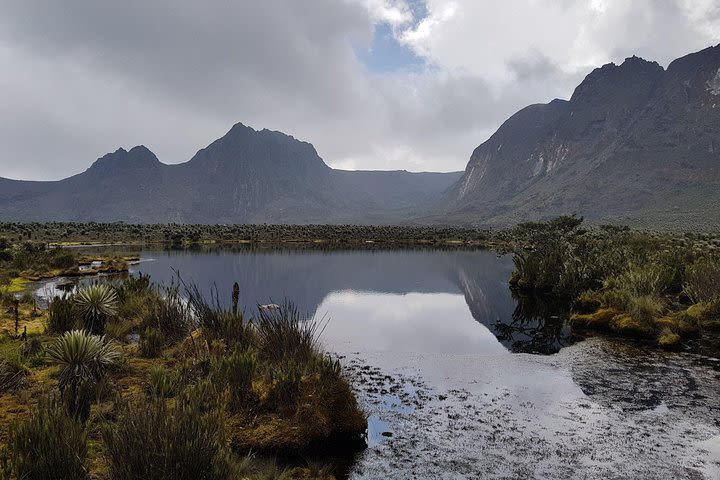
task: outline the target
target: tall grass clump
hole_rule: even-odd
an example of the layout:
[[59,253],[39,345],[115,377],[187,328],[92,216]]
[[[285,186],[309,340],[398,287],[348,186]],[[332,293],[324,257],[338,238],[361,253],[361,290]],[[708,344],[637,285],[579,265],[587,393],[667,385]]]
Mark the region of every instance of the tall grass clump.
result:
[[192,317],[188,303],[181,298],[177,284],[160,291],[150,299],[148,309],[144,314],[142,320],[142,324],[147,328],[157,329],[163,334],[165,338],[171,341],[177,341],[189,334],[192,329]]
[[213,287],[209,300],[205,297],[196,284],[184,284],[187,297],[195,319],[196,325],[201,328],[204,334],[211,338],[224,340],[229,345],[235,347],[250,347],[253,342],[253,327],[251,322],[246,320],[243,313],[236,313],[226,308],[220,300],[217,288]]
[[631,297],[627,308],[628,312],[632,318],[641,324],[647,326],[652,327],[656,319],[661,316],[665,307],[665,303],[660,297],[649,295],[641,296]]
[[252,384],[258,365],[257,357],[252,349],[246,350],[236,350],[230,354],[213,358],[211,368],[213,381],[218,385],[225,385],[229,391],[231,403],[234,408],[240,408],[251,405],[255,402],[255,396],[252,389]]
[[115,291],[111,286],[104,284],[97,284],[86,288],[78,292],[75,296],[75,302],[78,312],[84,323],[84,329],[95,335],[100,335],[104,334],[105,324],[109,317],[117,313],[117,295]]
[[57,339],[46,348],[47,359],[59,367],[58,375],[59,388],[67,403],[68,410],[74,417],[84,421],[89,417],[90,404],[97,385],[103,378],[108,370],[119,362],[121,358],[121,353],[112,343],[107,341],[104,337],[91,335],[84,331],[76,330],[66,333]]
[[149,405],[128,405],[123,408],[117,422],[106,427],[102,434],[105,445],[110,474],[112,480],[138,480],[142,479],[165,480],[225,480],[229,476],[223,465],[224,454],[226,446],[222,427],[223,417],[220,405],[207,401],[218,397],[217,391],[208,396],[203,392],[193,392],[175,402],[171,407],[162,399],[153,399]]
[[6,351],[0,358],[0,392],[19,389],[27,385],[28,379],[29,369],[23,356],[18,349]]
[[180,376],[178,372],[170,370],[160,367],[156,367],[151,370],[149,379],[150,393],[154,396],[162,398],[170,398],[175,397],[180,386]]
[[151,291],[151,285],[150,276],[141,273],[137,276],[130,276],[118,284],[115,288],[117,298],[120,303],[131,297],[143,294]]
[[302,317],[294,303],[286,302],[281,307],[272,309],[259,309],[259,315],[255,323],[257,339],[257,347],[262,358],[272,363],[280,364],[288,360],[292,360],[302,365],[310,364],[318,354],[320,350],[319,338],[325,328],[325,323]]
[[19,480],[85,480],[89,478],[85,463],[87,451],[87,434],[83,426],[67,415],[66,411],[56,398],[41,400],[37,407],[25,416],[11,424],[8,434],[6,457],[9,473]]
[[618,277],[615,283],[615,286],[632,297],[657,296],[664,294],[670,286],[672,278],[672,274],[661,265],[657,264],[647,264],[642,266],[631,266]]
[[74,296],[65,294],[62,296],[56,296],[48,303],[48,318],[46,328],[47,332],[53,334],[61,334],[78,328],[78,317],[79,313],[76,307]]
[[686,268],[684,282],[684,291],[694,302],[714,302],[720,300],[720,258],[710,257],[704,257],[697,260],[692,264]]
[[154,328],[147,328],[141,336],[139,344],[139,350],[141,355],[146,358],[155,358],[159,356],[165,342],[165,336],[161,330]]

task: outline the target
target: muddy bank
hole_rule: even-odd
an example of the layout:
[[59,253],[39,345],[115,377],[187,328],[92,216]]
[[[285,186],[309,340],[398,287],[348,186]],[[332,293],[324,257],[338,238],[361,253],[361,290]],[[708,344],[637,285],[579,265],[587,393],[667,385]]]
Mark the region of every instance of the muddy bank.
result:
[[663,478],[720,479],[720,359],[690,354],[659,353],[609,339],[593,338],[562,350],[559,354],[547,357],[519,354],[494,356],[368,353],[348,353],[344,360],[371,418],[370,447],[359,455],[348,477],[356,479],[386,478],[446,478],[659,479]]

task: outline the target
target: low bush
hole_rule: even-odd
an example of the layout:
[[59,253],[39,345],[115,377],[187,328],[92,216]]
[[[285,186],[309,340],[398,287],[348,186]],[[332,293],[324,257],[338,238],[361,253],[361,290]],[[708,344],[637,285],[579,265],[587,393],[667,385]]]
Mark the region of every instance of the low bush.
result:
[[211,372],[212,370],[212,378],[216,385],[226,386],[229,392],[233,408],[240,408],[251,405],[255,402],[255,396],[252,389],[252,384],[257,368],[258,363],[255,353],[251,350],[237,350],[228,355],[215,357],[212,361]]
[[687,268],[685,272],[684,291],[694,302],[712,302],[720,299],[720,258],[716,258],[704,257],[696,261]]
[[207,396],[206,392],[190,393],[170,406],[162,399],[153,399],[149,405],[128,405],[123,407],[117,422],[106,427],[102,434],[105,443],[110,475],[113,480],[138,480],[142,479],[165,480],[228,480],[229,472],[224,464],[225,442],[222,428],[223,414],[210,400],[218,397],[217,393]]
[[159,367],[151,369],[149,381],[151,395],[162,398],[170,398],[175,397],[178,392],[180,385],[180,377],[178,372]]
[[159,356],[162,350],[165,340],[164,334],[161,330],[154,328],[147,328],[141,336],[139,344],[139,350],[141,355],[146,358],[155,358]]
[[15,421],[11,426],[8,434],[7,457],[8,470],[17,480],[85,480],[89,478],[85,464],[87,449],[87,435],[83,426],[68,416],[58,399],[42,399],[38,406],[23,418]]
[[49,262],[51,267],[57,269],[61,269],[65,270],[70,269],[77,266],[77,259],[75,255],[71,252],[67,250],[53,250]]

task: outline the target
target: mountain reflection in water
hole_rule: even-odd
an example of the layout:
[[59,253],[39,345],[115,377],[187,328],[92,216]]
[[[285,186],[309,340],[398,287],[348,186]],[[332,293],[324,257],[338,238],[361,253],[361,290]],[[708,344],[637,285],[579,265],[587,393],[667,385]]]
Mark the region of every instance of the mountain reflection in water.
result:
[[170,283],[177,270],[186,282],[194,282],[208,291],[215,284],[221,293],[227,291],[228,303],[233,282],[240,282],[241,303],[247,313],[254,313],[258,304],[291,300],[310,316],[329,320],[322,339],[330,349],[355,351],[390,350],[423,353],[476,354],[497,354],[505,351],[541,353],[553,353],[570,342],[571,336],[566,323],[567,307],[538,298],[515,296],[508,287],[508,279],[512,270],[512,260],[489,251],[447,250],[363,250],[345,251],[235,249],[142,251],[143,261],[131,271],[150,274],[155,282]]

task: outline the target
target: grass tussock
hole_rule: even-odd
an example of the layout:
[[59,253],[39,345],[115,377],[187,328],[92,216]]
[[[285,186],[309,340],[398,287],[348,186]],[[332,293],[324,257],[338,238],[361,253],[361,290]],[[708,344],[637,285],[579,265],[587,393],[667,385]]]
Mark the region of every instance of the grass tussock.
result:
[[6,478],[13,478],[25,480],[85,480],[90,478],[86,464],[88,437],[84,426],[69,416],[60,401],[56,398],[40,400],[39,405],[23,418],[15,420],[10,427],[6,449],[3,453]]
[[54,297],[48,304],[48,316],[46,328],[47,332],[53,334],[62,334],[69,331],[74,330],[79,328],[79,313],[73,296],[65,294],[66,295]]
[[225,447],[222,412],[219,405],[212,401],[215,396],[205,397],[205,392],[193,391],[170,406],[162,399],[157,398],[141,405],[128,405],[122,408],[118,421],[106,426],[102,434],[105,443],[110,475],[113,480],[137,480],[141,479],[172,480],[229,480],[229,471],[223,459],[223,451]]

